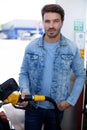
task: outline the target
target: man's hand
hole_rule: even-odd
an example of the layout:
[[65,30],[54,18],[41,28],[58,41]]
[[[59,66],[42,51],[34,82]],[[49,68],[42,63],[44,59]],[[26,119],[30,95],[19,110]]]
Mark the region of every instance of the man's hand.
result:
[[[28,101],[22,101],[24,102],[19,102],[18,105],[22,107],[26,107],[28,105]],[[28,93],[21,93],[21,99],[24,99],[27,94]]]
[[69,102],[63,101],[59,103],[58,102],[57,106],[59,110],[63,111],[72,106],[70,105],[72,104],[67,103]]

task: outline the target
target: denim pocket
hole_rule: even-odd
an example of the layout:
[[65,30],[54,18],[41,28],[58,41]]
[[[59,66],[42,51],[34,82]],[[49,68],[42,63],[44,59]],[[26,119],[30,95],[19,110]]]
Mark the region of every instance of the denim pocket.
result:
[[39,55],[31,53],[30,52],[27,56],[29,65],[29,69],[30,68],[36,69],[37,65],[38,67]]
[[61,57],[61,66],[63,70],[67,70],[70,69],[70,65],[71,65],[73,59],[73,55],[71,54],[62,54]]

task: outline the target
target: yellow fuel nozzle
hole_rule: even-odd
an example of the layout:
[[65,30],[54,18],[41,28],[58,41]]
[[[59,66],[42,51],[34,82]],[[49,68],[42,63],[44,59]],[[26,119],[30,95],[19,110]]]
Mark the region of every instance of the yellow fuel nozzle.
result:
[[34,97],[34,101],[45,101],[45,96],[43,95],[34,95],[33,99]]
[[16,91],[14,92],[7,97],[8,98],[3,101],[6,103],[10,103],[14,106],[18,104],[17,103],[20,101],[32,101],[30,100],[37,101],[45,101],[46,99],[47,98],[43,95],[36,95],[30,96],[32,95],[26,95],[25,98],[20,100],[21,93],[18,91]]
[[17,91],[14,92],[7,97],[8,98],[3,101],[6,103],[10,103],[14,106],[18,103],[19,99],[21,93]]

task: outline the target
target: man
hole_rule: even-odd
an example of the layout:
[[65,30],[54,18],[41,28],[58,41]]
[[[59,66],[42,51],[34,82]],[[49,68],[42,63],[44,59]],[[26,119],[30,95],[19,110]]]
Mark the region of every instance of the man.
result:
[[[85,80],[84,64],[78,49],[70,40],[64,37],[61,33],[61,29],[63,25],[64,17],[64,12],[63,8],[59,5],[55,4],[48,4],[50,5],[45,5],[42,9],[42,20],[45,34],[41,37],[31,42],[26,48],[20,73],[19,78],[19,84],[21,88],[22,92],[22,96],[20,97],[24,98],[26,94],[35,95],[33,94],[44,95],[50,97],[55,100],[56,103],[58,108],[58,116],[60,124],[63,118],[63,114],[64,110],[65,110],[71,106],[74,106],[76,103],[82,90]],[[56,123],[54,108],[53,104],[47,101],[42,101],[44,102],[30,102],[33,106],[30,110],[26,110],[25,113],[25,130],[41,130],[43,124],[43,129],[46,130],[58,130]],[[70,91],[70,77],[71,71],[73,71],[76,79],[73,88],[71,93]],[[25,106],[29,103],[27,102],[23,102],[19,105]]]

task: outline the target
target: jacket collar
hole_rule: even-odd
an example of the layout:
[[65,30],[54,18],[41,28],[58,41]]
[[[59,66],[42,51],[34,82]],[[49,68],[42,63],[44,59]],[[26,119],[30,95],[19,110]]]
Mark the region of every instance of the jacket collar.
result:
[[[60,36],[61,34],[60,41],[59,42],[60,46],[66,46],[67,44],[66,43],[66,39],[61,33]],[[45,34],[43,34],[41,38],[40,36],[39,43],[39,47],[44,47],[44,38]]]

